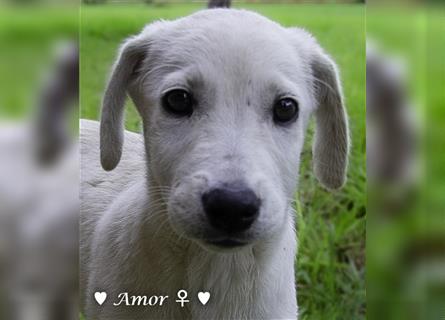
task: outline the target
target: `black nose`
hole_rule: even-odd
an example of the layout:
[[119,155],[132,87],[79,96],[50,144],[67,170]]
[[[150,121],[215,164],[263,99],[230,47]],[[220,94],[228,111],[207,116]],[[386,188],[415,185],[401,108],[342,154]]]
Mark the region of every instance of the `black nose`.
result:
[[261,202],[252,190],[242,185],[237,185],[227,185],[209,190],[203,194],[202,199],[204,210],[212,226],[217,229],[229,233],[235,233],[247,230],[252,224],[258,216]]

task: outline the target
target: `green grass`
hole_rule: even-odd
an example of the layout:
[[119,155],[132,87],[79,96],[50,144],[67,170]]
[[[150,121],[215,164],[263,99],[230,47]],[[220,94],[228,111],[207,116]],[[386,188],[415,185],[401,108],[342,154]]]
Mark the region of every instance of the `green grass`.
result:
[[[366,193],[365,146],[365,28],[364,7],[360,5],[248,5],[244,7],[261,13],[287,26],[301,26],[312,32],[337,62],[341,71],[350,121],[352,148],[347,186],[334,194],[323,190],[316,181],[311,171],[311,126],[303,155],[300,184],[297,205],[297,224],[299,244],[299,251],[296,263],[297,288],[301,319],[365,319],[366,308],[365,285],[364,279],[365,269]],[[139,32],[146,23],[160,18],[169,19],[186,15],[201,7],[194,5],[175,5],[160,7],[139,5],[82,6],[81,13],[81,114],[83,118],[97,119],[104,85],[118,47],[125,37]],[[139,131],[140,121],[133,107],[128,106],[126,125],[129,130]]]

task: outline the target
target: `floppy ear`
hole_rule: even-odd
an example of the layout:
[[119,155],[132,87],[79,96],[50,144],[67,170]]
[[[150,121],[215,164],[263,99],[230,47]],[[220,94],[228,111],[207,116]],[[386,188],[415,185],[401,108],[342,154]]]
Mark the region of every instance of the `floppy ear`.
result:
[[129,85],[134,78],[135,72],[139,62],[141,62],[147,51],[147,41],[143,41],[144,38],[138,37],[128,39],[121,48],[120,53],[114,66],[108,83],[105,92],[103,99],[100,128],[100,150],[101,164],[104,170],[111,171],[118,165],[121,157],[124,135],[124,107],[127,95],[127,90]]
[[313,149],[313,163],[315,175],[322,184],[329,189],[338,189],[345,183],[349,149],[349,137],[347,116],[343,100],[342,90],[338,71],[336,66],[330,57],[321,50],[318,44],[311,62],[311,66],[314,79],[315,95],[318,103],[315,113],[316,128]]

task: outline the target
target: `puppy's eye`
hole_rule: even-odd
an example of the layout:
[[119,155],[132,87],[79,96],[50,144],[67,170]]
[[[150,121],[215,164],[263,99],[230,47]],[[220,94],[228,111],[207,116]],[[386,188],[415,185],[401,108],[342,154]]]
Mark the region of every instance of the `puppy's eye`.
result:
[[168,92],[163,96],[162,101],[162,105],[164,109],[170,113],[180,116],[190,116],[193,111],[193,100],[191,96],[187,91],[180,89],[175,89]]
[[294,100],[290,98],[285,98],[278,100],[275,104],[273,110],[273,117],[275,122],[278,123],[286,123],[291,121],[297,118],[298,117],[299,109],[298,103]]

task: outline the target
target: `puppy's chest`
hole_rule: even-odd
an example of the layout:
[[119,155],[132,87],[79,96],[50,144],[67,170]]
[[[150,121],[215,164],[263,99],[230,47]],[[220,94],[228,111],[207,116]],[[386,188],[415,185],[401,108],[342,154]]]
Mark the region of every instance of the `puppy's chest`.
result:
[[[149,318],[168,319],[251,319],[266,318],[271,310],[267,305],[273,302],[273,296],[280,296],[274,290],[277,286],[277,282],[269,268],[258,260],[251,251],[223,254],[209,253],[196,246],[191,245],[182,248],[178,253],[177,249],[173,252],[164,242],[164,250],[156,252],[156,258],[152,255],[142,264],[146,266],[134,274],[138,274],[145,292],[169,295],[169,303],[163,307],[156,310],[144,310],[151,314]],[[187,302],[183,308],[176,302],[178,291],[183,289],[187,291]],[[205,305],[199,300],[199,294],[207,294],[211,295]],[[154,254],[154,250],[148,251]],[[151,271],[147,275],[147,270]]]
[[[262,272],[251,254],[230,254],[228,255],[216,255],[207,257],[199,256],[191,260],[187,270],[187,285],[195,303],[190,305],[191,314],[193,319],[246,319],[261,318],[263,308],[258,308],[264,301],[264,295],[263,284],[260,278]],[[198,294],[202,294],[207,292],[210,294],[209,301],[203,306],[197,298]]]

